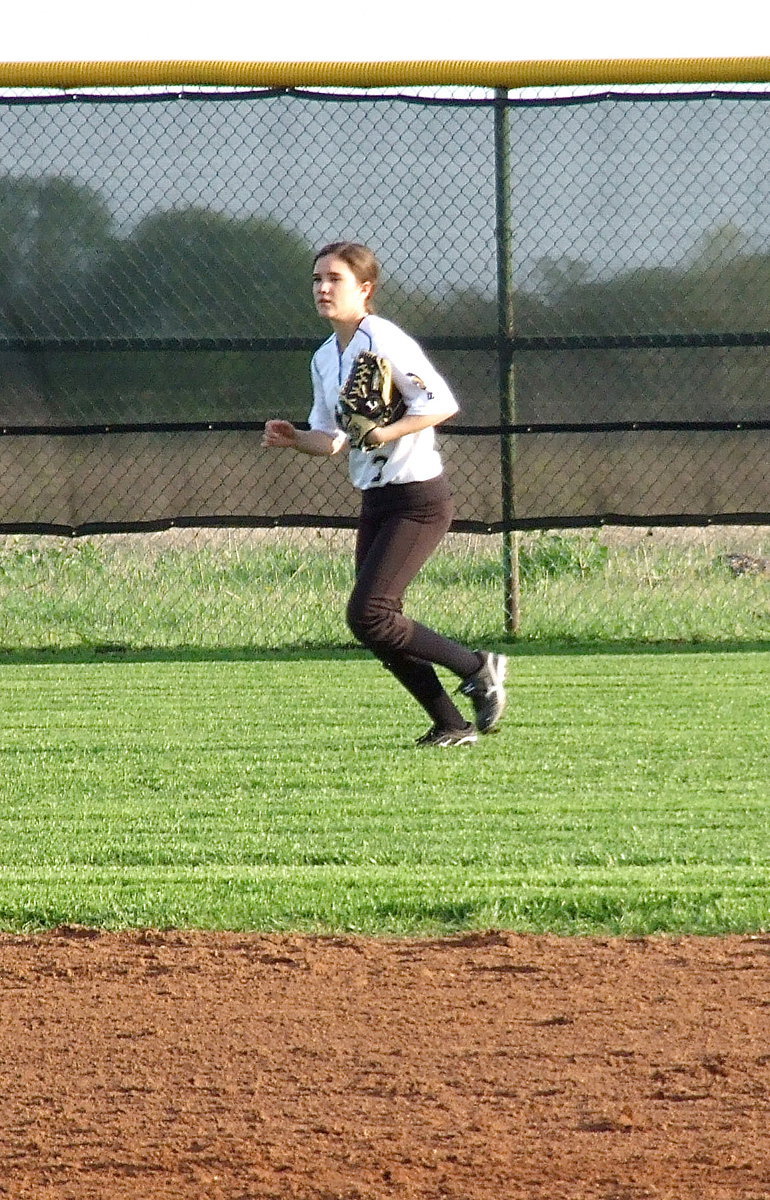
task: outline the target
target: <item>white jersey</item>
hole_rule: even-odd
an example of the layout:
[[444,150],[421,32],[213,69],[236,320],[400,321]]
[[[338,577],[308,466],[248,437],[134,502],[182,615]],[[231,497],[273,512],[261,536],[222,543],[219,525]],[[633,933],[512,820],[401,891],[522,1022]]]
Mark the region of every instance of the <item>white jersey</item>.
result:
[[[335,334],[325,341],[313,356],[311,370],[314,401],[309,420],[310,428],[334,436],[342,431],[335,418],[339,393],[359,352],[370,351],[387,359],[391,365],[394,383],[402,395],[409,415],[453,414],[458,411],[458,405],[447,383],[432,365],[419,345],[396,325],[376,315],[369,314],[362,320],[348,346],[342,352]],[[432,479],[442,473],[442,462],[436,446],[434,427],[428,427],[418,432],[409,434],[369,451],[350,449],[349,472],[352,483],[360,489]]]

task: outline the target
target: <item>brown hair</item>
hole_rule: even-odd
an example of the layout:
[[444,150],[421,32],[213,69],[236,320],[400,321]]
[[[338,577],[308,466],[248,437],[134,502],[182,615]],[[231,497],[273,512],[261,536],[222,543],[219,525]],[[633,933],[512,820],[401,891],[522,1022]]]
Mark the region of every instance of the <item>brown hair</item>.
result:
[[372,286],[372,292],[366,304],[367,312],[373,311],[372,298],[379,281],[380,271],[379,265],[373,251],[363,244],[349,241],[339,241],[325,245],[317,252],[313,261],[314,267],[320,258],[330,255],[341,259],[351,270],[359,284],[370,282]]

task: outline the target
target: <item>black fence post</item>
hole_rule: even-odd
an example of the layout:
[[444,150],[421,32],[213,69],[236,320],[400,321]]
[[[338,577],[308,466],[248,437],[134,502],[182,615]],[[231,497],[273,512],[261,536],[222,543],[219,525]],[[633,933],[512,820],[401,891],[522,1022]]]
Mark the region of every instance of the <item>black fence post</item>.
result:
[[505,427],[515,423],[515,397],[513,347],[514,325],[514,288],[511,197],[510,111],[507,89],[495,90],[494,115],[498,334],[499,395],[501,431],[500,442],[502,519],[505,525],[503,536],[504,612],[506,633],[518,633],[520,625],[518,534],[514,535],[510,527],[515,515],[513,478],[515,451],[515,436],[505,431]]

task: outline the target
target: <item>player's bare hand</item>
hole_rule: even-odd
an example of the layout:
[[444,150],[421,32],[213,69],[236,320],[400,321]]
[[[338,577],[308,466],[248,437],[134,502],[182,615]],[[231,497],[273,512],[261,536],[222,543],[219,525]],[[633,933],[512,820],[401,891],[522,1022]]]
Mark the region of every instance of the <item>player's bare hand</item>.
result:
[[262,439],[262,446],[268,448],[296,448],[298,431],[291,422],[281,419],[272,419],[267,421]]

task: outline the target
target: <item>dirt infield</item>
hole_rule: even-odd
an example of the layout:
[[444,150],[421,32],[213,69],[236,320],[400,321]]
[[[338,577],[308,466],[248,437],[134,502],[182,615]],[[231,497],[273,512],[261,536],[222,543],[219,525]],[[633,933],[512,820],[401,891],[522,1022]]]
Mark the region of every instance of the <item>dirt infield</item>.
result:
[[770,1198],[770,937],[611,939],[562,939],[493,933],[442,940],[398,941],[192,933],[112,934],[65,928],[35,937],[0,936],[0,1196],[33,1200],[401,1200],[706,1200]]

